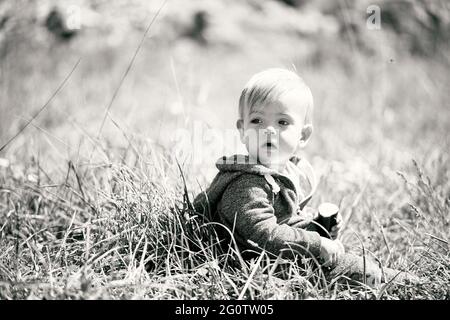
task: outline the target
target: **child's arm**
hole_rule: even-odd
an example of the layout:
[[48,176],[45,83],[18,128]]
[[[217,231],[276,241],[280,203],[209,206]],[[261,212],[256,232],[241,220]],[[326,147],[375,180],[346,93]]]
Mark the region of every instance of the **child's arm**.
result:
[[321,242],[320,261],[324,263],[322,264],[326,267],[331,266],[335,266],[337,262],[337,260],[340,255],[345,253],[345,250],[343,245],[340,240],[331,240],[327,238],[323,237],[321,237]]
[[[279,224],[272,205],[271,200],[273,196],[270,187],[263,178],[258,176],[249,174],[250,175],[244,175],[232,182],[224,193],[218,208],[218,213],[221,219],[230,229],[235,231],[236,237],[245,241],[249,240],[255,243],[260,247],[277,255],[284,249],[293,249],[308,257],[307,250],[316,257],[320,257],[321,247],[321,237],[317,232],[309,231],[303,229],[292,227],[286,224]],[[250,248],[248,241],[245,245]]]

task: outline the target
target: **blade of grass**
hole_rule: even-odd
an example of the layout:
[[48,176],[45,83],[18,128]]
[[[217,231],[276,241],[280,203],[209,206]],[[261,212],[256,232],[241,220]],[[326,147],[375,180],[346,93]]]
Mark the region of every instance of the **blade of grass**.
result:
[[1,147],[0,148],[0,152],[4,150],[7,146],[23,132],[33,120],[37,118],[48,106],[50,103],[62,89],[67,82],[78,66],[81,60],[81,58],[80,57],[69,73],[53,93],[47,101],[32,117],[32,118],[27,121],[16,134],[12,137]]

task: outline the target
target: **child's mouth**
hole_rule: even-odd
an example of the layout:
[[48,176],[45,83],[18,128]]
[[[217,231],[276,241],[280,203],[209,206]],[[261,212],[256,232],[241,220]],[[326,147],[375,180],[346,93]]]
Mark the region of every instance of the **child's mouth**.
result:
[[269,149],[276,148],[276,145],[270,142],[268,142],[263,145],[263,146]]

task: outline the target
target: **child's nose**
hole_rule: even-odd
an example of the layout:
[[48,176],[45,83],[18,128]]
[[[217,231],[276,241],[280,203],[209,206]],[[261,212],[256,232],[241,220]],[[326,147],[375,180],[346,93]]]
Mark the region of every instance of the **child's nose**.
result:
[[275,135],[276,133],[276,129],[272,126],[268,126],[265,130],[265,134],[268,135]]

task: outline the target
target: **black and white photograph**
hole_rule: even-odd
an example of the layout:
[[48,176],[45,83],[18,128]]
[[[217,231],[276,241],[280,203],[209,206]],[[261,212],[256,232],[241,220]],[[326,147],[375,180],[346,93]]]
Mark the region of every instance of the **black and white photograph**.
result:
[[238,316],[267,318],[291,312],[278,302],[295,301],[295,310],[308,300],[450,300],[450,3],[445,0],[83,0],[0,0],[0,300],[121,300],[172,301],[159,310],[174,319]]

